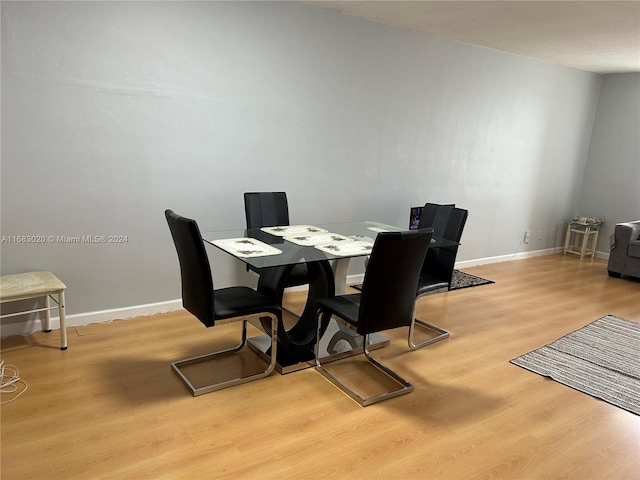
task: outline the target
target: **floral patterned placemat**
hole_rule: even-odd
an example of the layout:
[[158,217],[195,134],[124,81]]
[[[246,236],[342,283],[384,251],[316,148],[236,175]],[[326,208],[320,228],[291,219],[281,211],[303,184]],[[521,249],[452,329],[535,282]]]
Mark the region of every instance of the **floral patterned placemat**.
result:
[[317,245],[314,247],[326,253],[338,256],[346,256],[369,255],[373,247],[372,243],[361,241],[352,241],[350,242],[330,242]]
[[316,233],[304,235],[289,236],[285,236],[284,239],[298,245],[305,246],[313,246],[324,243],[333,243],[350,242],[354,239],[338,234],[326,232],[327,233]]
[[235,238],[218,240],[211,242],[216,246],[230,253],[235,256],[242,257],[254,257],[274,255],[283,253],[282,251],[276,248],[262,242],[256,239],[244,237]]
[[320,233],[326,233],[328,230],[317,227],[309,225],[292,225],[288,226],[282,226],[266,227],[262,227],[261,230],[267,233],[277,236],[285,237],[286,236],[293,236],[306,235]]

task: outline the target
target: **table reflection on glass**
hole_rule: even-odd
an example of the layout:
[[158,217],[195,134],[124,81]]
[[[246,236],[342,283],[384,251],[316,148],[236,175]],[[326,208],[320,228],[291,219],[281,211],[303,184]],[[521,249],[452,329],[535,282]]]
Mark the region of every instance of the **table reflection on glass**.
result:
[[[309,287],[304,309],[295,325],[288,329],[279,324],[278,337],[277,370],[281,373],[287,373],[312,366],[315,356],[314,349],[316,341],[316,320],[312,306],[317,299],[346,293],[346,277],[350,259],[369,255],[377,234],[384,231],[402,231],[406,229],[369,221],[363,222],[314,225],[301,225],[209,232],[202,232],[202,239],[245,263],[261,271],[256,289],[281,305],[287,278],[295,264],[306,264],[309,274]],[[334,320],[323,326],[320,346],[322,355],[329,355],[338,358],[355,353],[362,347],[362,338],[349,330],[343,329]],[[259,353],[269,356],[270,340],[268,335],[249,339],[250,346]],[[379,348],[390,343],[384,336],[377,334],[372,340],[372,348]],[[430,249],[456,245],[457,243],[441,239],[433,239]],[[263,328],[270,334],[267,321]]]

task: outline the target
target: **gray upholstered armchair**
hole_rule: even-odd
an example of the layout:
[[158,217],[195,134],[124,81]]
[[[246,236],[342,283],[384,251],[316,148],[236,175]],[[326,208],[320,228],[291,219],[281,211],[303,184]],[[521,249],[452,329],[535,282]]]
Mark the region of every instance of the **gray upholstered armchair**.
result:
[[628,275],[640,278],[640,220],[632,222],[616,224],[614,232],[608,264],[608,272],[610,276],[619,277],[622,275]]

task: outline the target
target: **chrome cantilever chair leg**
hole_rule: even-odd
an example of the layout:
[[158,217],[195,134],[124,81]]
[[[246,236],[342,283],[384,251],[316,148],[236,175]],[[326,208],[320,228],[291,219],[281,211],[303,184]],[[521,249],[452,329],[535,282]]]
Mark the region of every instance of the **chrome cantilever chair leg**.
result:
[[[417,302],[420,297],[418,297],[414,306],[413,319],[410,325],[408,335],[408,345],[411,350],[415,350],[441,341],[450,338],[450,332],[430,323],[415,317],[415,313]],[[416,342],[415,337],[415,326],[418,325],[424,328],[430,332],[436,334],[436,335],[419,342]]]
[[[175,362],[171,364],[173,370],[190,390],[194,396],[197,396],[255,380],[265,377],[271,374],[275,367],[276,362],[278,321],[275,314],[261,313],[262,314],[242,317],[242,337],[241,341],[237,346],[227,349]],[[269,317],[271,320],[271,355],[270,362],[265,370],[257,373],[241,377],[235,377],[218,382],[214,384],[198,387],[194,386],[181,369],[187,366],[206,361],[212,360],[219,357],[239,352],[247,344],[247,323],[251,321],[257,320],[261,317]],[[220,324],[237,322],[240,319],[230,319],[226,320],[218,320],[216,323]],[[260,325],[258,320],[255,324]]]
[[[376,368],[399,384],[400,387],[394,390],[388,391],[369,397],[363,397],[357,392],[344,383],[323,367],[319,354],[319,342],[316,343],[316,370],[337,387],[358,403],[363,407],[405,394],[412,392],[415,388],[412,384],[370,355],[369,347],[370,343],[368,334],[363,336],[363,352],[367,360]],[[320,333],[320,328],[318,328],[318,336]]]
[[[409,328],[408,341],[409,348],[413,350],[444,340],[450,337],[450,332],[425,321],[415,318],[414,319]],[[417,325],[418,325],[436,334],[436,335],[420,342],[414,341],[415,327]]]

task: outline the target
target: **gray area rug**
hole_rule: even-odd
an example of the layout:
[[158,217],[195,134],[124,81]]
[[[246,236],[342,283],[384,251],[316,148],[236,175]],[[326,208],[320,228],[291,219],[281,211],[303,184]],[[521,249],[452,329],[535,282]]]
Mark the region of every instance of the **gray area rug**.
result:
[[466,273],[458,270],[454,270],[450,290],[460,289],[465,288],[488,284],[492,284],[496,282]]
[[560,383],[624,409],[640,416],[640,323],[631,321],[612,315],[607,315],[565,336],[550,344],[511,360],[511,363],[541,375],[546,376]]
[[[452,281],[450,290],[454,290],[482,285],[495,283],[493,281],[469,274],[458,270],[454,270],[452,278]],[[363,284],[350,285],[357,290],[361,290]],[[440,293],[448,290],[443,289],[432,292],[435,293]]]

